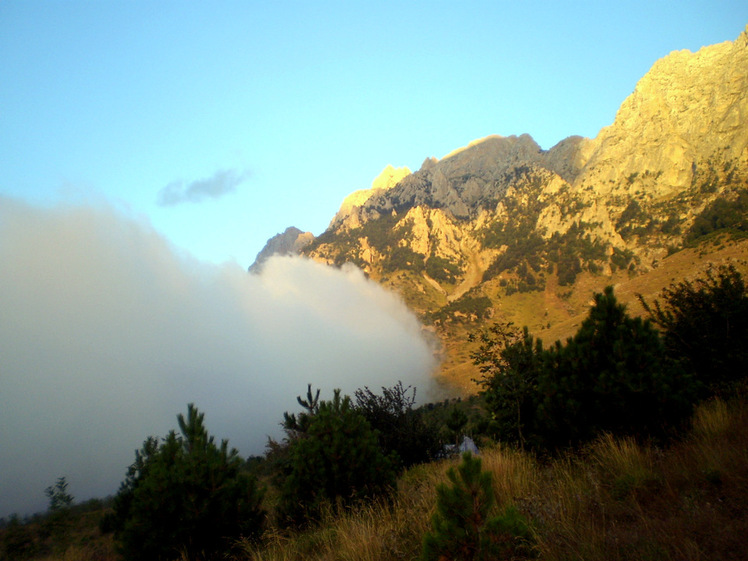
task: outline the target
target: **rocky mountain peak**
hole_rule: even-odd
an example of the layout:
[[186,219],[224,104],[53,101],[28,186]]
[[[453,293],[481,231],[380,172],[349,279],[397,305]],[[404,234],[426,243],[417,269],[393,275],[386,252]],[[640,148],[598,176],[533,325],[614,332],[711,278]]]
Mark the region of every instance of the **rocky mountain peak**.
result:
[[285,231],[274,236],[268,240],[263,248],[258,254],[254,262],[249,268],[249,273],[259,273],[264,262],[270,257],[274,255],[295,255],[299,253],[314,240],[314,235],[310,232],[305,232],[295,227],[288,227]]
[[345,198],[338,212],[332,220],[330,224],[329,228],[333,228],[345,223],[347,219],[353,215],[355,221],[355,210],[362,205],[373,196],[387,191],[391,189],[412,172],[406,166],[396,168],[388,164],[378,176],[373,181],[370,188],[355,191]]
[[495,317],[525,325],[539,333],[558,325],[558,336],[588,304],[590,287],[624,283],[641,276],[657,277],[659,272],[688,252],[700,259],[708,244],[731,251],[730,244],[748,231],[748,28],[736,41],[705,47],[695,52],[677,50],[656,63],[622,104],[613,123],[593,139],[571,136],[545,151],[529,135],[484,137],[437,159],[428,157],[414,174],[388,166],[369,188],[348,196],[328,229],[301,252],[327,264],[355,263],[373,279],[397,291],[453,351],[443,368],[457,373],[464,365],[464,336],[471,323]]
[[633,174],[657,176],[659,180],[647,186],[647,191],[654,197],[670,195],[690,185],[694,178],[694,168],[707,160],[748,160],[748,126],[748,52],[748,32],[743,32],[737,40],[705,47],[694,53],[688,50],[675,51],[656,62],[648,73],[637,84],[632,94],[623,102],[612,125],[602,130],[589,149],[590,156],[576,182],[592,186],[600,193],[620,192],[627,195],[638,187],[631,181],[624,181]]

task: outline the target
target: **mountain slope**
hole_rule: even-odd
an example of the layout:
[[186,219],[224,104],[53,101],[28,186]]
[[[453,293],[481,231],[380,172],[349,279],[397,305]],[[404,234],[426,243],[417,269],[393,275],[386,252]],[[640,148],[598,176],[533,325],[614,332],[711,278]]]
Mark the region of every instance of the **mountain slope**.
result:
[[[466,388],[474,375],[465,343],[466,333],[491,318],[525,323],[545,339],[569,334],[592,292],[612,283],[624,287],[638,278],[661,280],[642,283],[652,294],[669,283],[655,272],[671,268],[673,279],[697,268],[700,254],[719,251],[710,243],[686,250],[723,232],[737,239],[748,232],[748,28],[736,41],[706,47],[696,52],[676,51],[656,63],[621,106],[614,122],[594,139],[570,137],[544,152],[529,135],[484,138],[439,160],[428,158],[417,172],[393,175],[394,168],[386,168],[386,187],[373,188],[346,201],[325,232],[299,251],[306,256],[334,265],[352,261],[372,278],[400,292],[405,300],[440,337],[446,350],[442,376]],[[747,256],[746,243],[727,242],[735,260]]]

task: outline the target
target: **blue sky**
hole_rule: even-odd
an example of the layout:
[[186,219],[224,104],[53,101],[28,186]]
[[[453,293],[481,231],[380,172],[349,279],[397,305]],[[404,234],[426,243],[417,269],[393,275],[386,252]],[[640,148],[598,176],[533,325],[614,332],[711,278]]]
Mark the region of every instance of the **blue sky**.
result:
[[4,1],[0,3],[0,194],[39,205],[78,204],[115,207],[116,211],[150,224],[181,250],[209,262],[233,261],[248,267],[267,239],[291,225],[320,235],[348,192],[367,187],[387,163],[416,170],[427,156],[439,157],[482,136],[529,133],[546,149],[572,133],[592,137],[613,121],[617,108],[655,61],[675,49],[691,49],[736,38],[748,22],[748,4],[742,0],[598,2],[304,2]]

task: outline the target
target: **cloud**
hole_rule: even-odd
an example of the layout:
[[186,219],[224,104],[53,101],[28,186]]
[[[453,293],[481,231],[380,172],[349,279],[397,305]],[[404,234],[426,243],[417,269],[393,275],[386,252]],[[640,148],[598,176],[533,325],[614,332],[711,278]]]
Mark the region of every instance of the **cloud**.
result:
[[162,436],[176,426],[176,417],[192,401],[205,413],[208,430],[219,439],[225,438],[244,455],[263,453],[267,435],[279,437],[282,412],[299,410],[295,400],[311,382],[329,398],[336,387],[349,394],[366,385],[373,388],[393,385],[399,380],[417,387],[422,397],[428,390],[436,363],[432,347],[423,336],[421,327],[399,298],[370,281],[356,268],[338,270],[296,257],[270,258],[261,275],[250,275],[236,265],[213,266],[185,258],[146,223],[134,221],[110,209],[71,207],[42,210],[0,197],[0,427],[0,516],[45,509],[43,489],[65,475],[77,500],[114,493],[144,439],[150,435]]
[[248,178],[248,172],[239,172],[235,170],[219,170],[210,178],[197,180],[187,184],[180,180],[172,182],[159,191],[157,202],[160,206],[172,206],[187,202],[196,203],[206,199],[216,199],[235,191],[237,186]]

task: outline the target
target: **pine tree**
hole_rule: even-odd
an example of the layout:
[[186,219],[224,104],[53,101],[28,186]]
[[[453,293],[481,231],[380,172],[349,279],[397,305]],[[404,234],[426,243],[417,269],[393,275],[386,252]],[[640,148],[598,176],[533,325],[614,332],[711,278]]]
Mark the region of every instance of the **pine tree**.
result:
[[[349,396],[341,397],[340,390],[335,390],[332,401],[315,402],[314,412],[309,412],[304,422],[305,430],[299,431],[293,428],[289,442],[288,461],[282,484],[281,499],[279,507],[280,522],[298,524],[315,517],[324,504],[347,504],[388,491],[395,483],[395,458],[384,454],[378,443],[378,436],[361,413],[354,408]],[[287,415],[286,419],[294,417]]]
[[113,516],[105,523],[115,531],[115,537],[124,556],[127,560],[165,561],[181,556],[187,560],[221,558],[238,537],[256,538],[262,530],[264,514],[260,506],[262,495],[255,480],[242,470],[243,462],[234,448],[229,450],[227,440],[217,445],[204,426],[204,416],[190,403],[187,416],[177,415],[181,436],[172,430],[161,443],[155,438],[149,437],[137,455],[115,499]]
[[451,468],[446,472],[450,485],[440,484],[437,488],[437,509],[432,518],[433,530],[424,536],[421,559],[425,561],[470,561],[491,560],[520,553],[528,549],[530,530],[525,520],[515,508],[507,507],[501,515],[490,516],[496,502],[492,487],[491,473],[482,471],[481,460],[465,452],[457,469]]
[[558,342],[546,349],[525,331],[522,337],[501,325],[482,334],[480,351],[473,354],[473,360],[485,374],[482,384],[487,406],[502,438],[538,448],[555,449],[588,441],[601,432],[637,435],[662,435],[667,426],[681,423],[690,412],[694,396],[693,378],[674,361],[668,360],[660,335],[650,321],[630,317],[614,295],[612,287],[607,287],[603,293],[595,294],[593,306],[577,333],[563,344]]
[[639,300],[657,325],[662,329],[665,348],[671,359],[680,361],[689,373],[696,377],[701,386],[702,398],[721,392],[729,392],[732,385],[748,376],[748,348],[745,343],[748,338],[748,291],[742,276],[733,265],[708,268],[702,277],[692,281],[686,280],[672,285],[662,291],[663,305],[656,299],[651,307],[640,294]]

